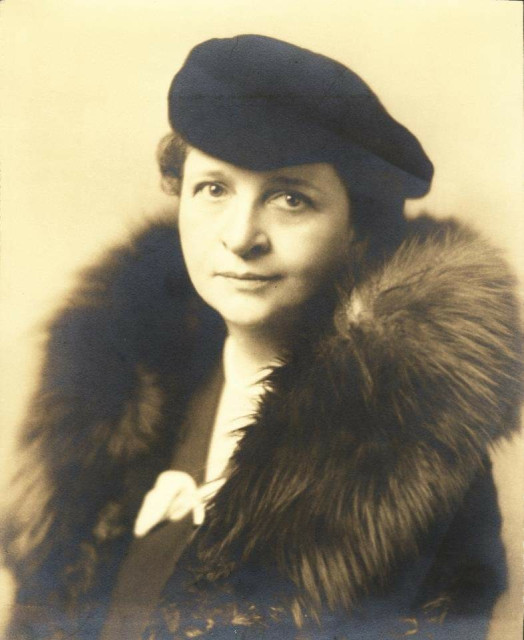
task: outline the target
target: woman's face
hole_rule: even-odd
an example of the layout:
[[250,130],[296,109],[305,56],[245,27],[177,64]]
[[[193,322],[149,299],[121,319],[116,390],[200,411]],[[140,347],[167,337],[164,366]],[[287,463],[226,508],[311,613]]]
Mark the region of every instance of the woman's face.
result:
[[288,167],[269,171],[250,171],[207,155],[197,149],[190,149],[185,162],[180,198],[179,225],[183,253],[191,280],[200,296],[223,317],[229,328],[268,329],[293,322],[299,317],[301,308],[328,281],[347,254],[352,235],[349,200],[344,186],[332,165],[323,163]]

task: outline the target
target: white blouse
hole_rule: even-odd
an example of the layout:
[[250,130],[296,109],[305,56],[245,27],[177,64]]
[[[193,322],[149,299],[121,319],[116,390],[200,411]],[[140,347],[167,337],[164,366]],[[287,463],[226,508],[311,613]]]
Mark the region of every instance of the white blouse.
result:
[[225,482],[227,474],[227,466],[241,435],[237,430],[250,424],[264,390],[264,379],[270,368],[264,368],[253,373],[245,359],[241,358],[237,347],[231,339],[227,337],[223,351],[223,361],[224,381],[217,407],[206,463],[205,483],[199,487],[188,473],[175,470],[165,471],[159,475],[152,490],[146,494],[135,523],[134,532],[136,537],[143,537],[157,524],[165,520],[180,520],[193,510],[194,525],[200,525],[204,521],[206,505]]
[[250,375],[245,371],[234,344],[228,337],[224,344],[223,359],[224,383],[219,400],[208,454],[205,478],[207,483],[222,477],[241,435],[236,431],[249,425],[257,409],[258,402],[264,390],[263,379],[268,369],[262,370]]

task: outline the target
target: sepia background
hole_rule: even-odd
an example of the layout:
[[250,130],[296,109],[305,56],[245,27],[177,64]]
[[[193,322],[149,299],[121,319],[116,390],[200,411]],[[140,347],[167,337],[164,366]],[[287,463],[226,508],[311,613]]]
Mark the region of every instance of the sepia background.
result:
[[[174,201],[161,193],[154,155],[157,141],[167,131],[166,94],[170,81],[192,46],[205,39],[253,32],[274,36],[334,57],[356,70],[372,86],[391,113],[417,135],[436,167],[433,189],[425,199],[408,202],[409,214],[425,209],[439,216],[455,215],[481,229],[504,250],[521,278],[524,274],[522,74],[522,3],[503,0],[260,0],[4,0],[0,1],[1,57],[1,295],[0,463],[5,478],[14,464],[13,443],[40,366],[43,325],[74,281],[76,271],[157,211],[173,210]],[[504,517],[504,531],[512,574],[512,589],[497,605],[491,640],[520,638],[521,607],[523,448],[520,438],[494,452],[495,470]],[[1,619],[9,606],[10,579],[4,572],[0,586]]]

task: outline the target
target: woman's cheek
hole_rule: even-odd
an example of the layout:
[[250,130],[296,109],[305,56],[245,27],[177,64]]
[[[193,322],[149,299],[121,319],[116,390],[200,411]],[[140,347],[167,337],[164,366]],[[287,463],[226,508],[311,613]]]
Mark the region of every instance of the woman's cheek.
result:
[[340,265],[346,254],[345,245],[340,237],[323,238],[320,234],[315,237],[308,236],[290,245],[286,253],[293,258],[289,264],[289,271],[310,287],[315,288],[323,284],[331,278],[336,268]]

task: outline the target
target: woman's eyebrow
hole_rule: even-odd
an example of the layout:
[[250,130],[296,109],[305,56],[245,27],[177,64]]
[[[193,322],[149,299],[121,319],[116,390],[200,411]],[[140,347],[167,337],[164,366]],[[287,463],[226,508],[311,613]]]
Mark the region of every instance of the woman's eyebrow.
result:
[[272,177],[268,179],[268,184],[281,186],[292,187],[305,187],[319,192],[323,192],[320,186],[318,186],[313,182],[304,178],[287,176],[277,176]]
[[186,176],[192,179],[199,179],[223,180],[226,178],[226,174],[220,170],[213,170],[211,169],[207,170],[199,170],[191,172],[191,171],[186,174]]

